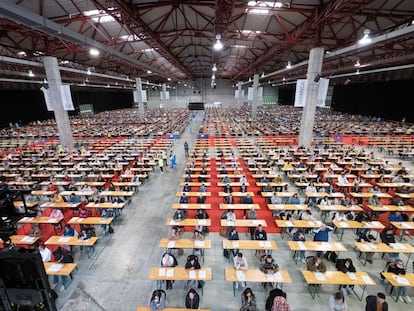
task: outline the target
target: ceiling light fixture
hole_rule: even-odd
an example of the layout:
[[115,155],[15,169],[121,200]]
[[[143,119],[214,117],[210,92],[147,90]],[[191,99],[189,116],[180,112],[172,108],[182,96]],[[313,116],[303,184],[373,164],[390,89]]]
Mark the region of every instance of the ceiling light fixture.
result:
[[216,64],[213,64],[212,71],[214,72],[218,71],[217,70]]
[[35,75],[32,70],[29,70],[28,75],[30,77],[34,77]]
[[147,70],[147,74],[152,74],[152,71],[151,70]]
[[292,67],[291,63],[289,60],[286,67],[286,69],[291,69]]
[[218,34],[216,36],[216,41],[213,47],[216,51],[218,51],[222,49],[223,49],[223,45],[221,41],[220,42],[221,38],[221,36],[222,35]]
[[87,68],[87,75],[91,75],[92,73],[90,69],[91,68]]
[[95,49],[96,48],[91,48],[89,51],[89,53],[90,55],[96,57],[97,55],[98,57],[100,53],[99,50]]
[[356,67],[360,67],[361,65],[359,61],[360,60],[357,60],[354,65]]
[[364,36],[357,42],[360,44],[365,45],[371,43],[372,39],[370,36],[370,31],[369,29],[365,29],[364,32]]

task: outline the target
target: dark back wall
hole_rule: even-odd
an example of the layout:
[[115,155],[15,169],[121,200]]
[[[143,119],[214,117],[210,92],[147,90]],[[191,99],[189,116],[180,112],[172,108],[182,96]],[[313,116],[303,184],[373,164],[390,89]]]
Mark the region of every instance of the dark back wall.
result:
[[[334,85],[331,109],[337,111],[352,114],[358,114],[375,117],[380,117],[387,120],[401,121],[405,117],[407,122],[414,123],[414,114],[410,112],[410,101],[412,89],[414,82],[413,80],[400,80],[396,81],[363,83],[351,83],[347,85]],[[283,105],[293,105],[295,96],[295,83],[289,85],[281,86],[279,90],[279,103]]]
[[335,85],[332,100],[332,108],[337,111],[346,112],[352,114],[360,114],[368,116],[379,117],[388,120],[400,121],[404,118],[410,123],[414,122],[414,114],[410,112],[410,99],[412,95],[412,88],[414,84],[414,80],[400,80],[398,81],[376,82],[361,84]]
[[[8,127],[10,122],[14,123],[17,122],[24,125],[31,121],[39,120],[54,119],[54,113],[47,111],[42,92],[39,90],[0,90],[1,101],[4,108],[0,117],[0,127]],[[133,101],[132,91],[126,91],[120,90],[118,91],[101,89],[103,90],[79,91],[72,91],[72,99],[76,111],[69,111],[69,115],[77,114],[79,110],[79,104],[93,104],[95,113],[110,110],[126,108],[132,107]]]

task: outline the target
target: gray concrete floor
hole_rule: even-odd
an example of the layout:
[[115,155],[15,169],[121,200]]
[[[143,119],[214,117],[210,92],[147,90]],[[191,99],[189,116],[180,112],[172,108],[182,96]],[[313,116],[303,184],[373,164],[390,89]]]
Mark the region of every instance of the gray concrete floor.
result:
[[[195,140],[198,125],[201,121],[201,111],[198,116],[175,143],[173,149],[177,155],[178,165],[177,169],[168,169],[167,174],[161,175],[157,167],[150,175],[150,179],[141,186],[129,205],[125,207],[122,215],[114,226],[115,234],[101,235],[94,254],[89,258],[77,252],[75,257],[78,267],[68,288],[63,291],[57,290],[59,297],[57,301],[58,309],[62,311],[99,311],[134,310],[139,306],[148,305],[150,295],[156,286],[155,282],[147,279],[151,266],[159,266],[163,249],[158,247],[159,240],[167,236],[168,228],[165,223],[167,217],[172,217],[173,211],[170,206],[178,201],[174,192],[181,190],[178,184],[183,173],[185,161],[183,144],[186,140],[191,147]],[[224,268],[232,266],[222,255],[221,238],[217,233],[210,233],[207,238],[212,240],[212,249],[206,251],[204,267],[212,267],[213,280],[206,283],[199,307],[214,310],[239,310],[241,302],[240,291],[233,297],[232,284],[224,280]],[[276,241],[279,249],[273,254],[281,269],[287,269],[292,279],[292,284],[285,284],[283,288],[287,293],[292,310],[299,311],[328,310],[328,298],[336,290],[337,286],[323,286],[319,295],[315,299],[311,298],[300,270],[307,268],[300,262],[297,266],[293,261],[286,242],[277,234],[272,234],[268,237]],[[372,265],[362,266],[357,259],[353,246],[355,234],[347,231],[343,242],[348,250],[346,256],[353,258],[358,271],[367,271],[378,285],[367,287],[366,294],[374,294],[385,289],[379,277],[379,273],[384,267],[385,261],[377,254]],[[184,282],[175,282],[173,290],[167,292],[167,307],[184,307]],[[268,294],[259,283],[247,283],[256,295],[259,310],[264,310],[264,304]],[[365,310],[365,299],[362,303],[354,295],[346,298],[350,311]],[[389,310],[412,311],[412,304],[394,303],[388,296]],[[245,251],[250,268],[259,268],[253,253]],[[186,255],[190,254],[190,250],[185,250],[185,256],[178,258],[179,266],[183,266]],[[414,298],[413,289],[409,288],[407,293]],[[330,262],[327,269],[336,269]],[[407,271],[412,272],[411,260]],[[184,233],[184,237],[190,237],[190,233]],[[336,237],[332,235],[330,241],[335,241]],[[241,238],[249,238],[241,233]]]

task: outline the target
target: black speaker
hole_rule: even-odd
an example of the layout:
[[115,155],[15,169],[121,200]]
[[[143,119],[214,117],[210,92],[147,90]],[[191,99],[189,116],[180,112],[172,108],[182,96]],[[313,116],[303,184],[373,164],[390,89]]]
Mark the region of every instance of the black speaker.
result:
[[321,78],[320,74],[317,74],[314,79],[314,82],[319,82],[320,78]]
[[40,309],[50,311],[57,311],[54,295],[49,283],[47,275],[45,271],[41,256],[37,250],[31,250],[15,247],[4,248],[0,252],[0,297],[2,297],[0,304],[0,310],[35,310]]

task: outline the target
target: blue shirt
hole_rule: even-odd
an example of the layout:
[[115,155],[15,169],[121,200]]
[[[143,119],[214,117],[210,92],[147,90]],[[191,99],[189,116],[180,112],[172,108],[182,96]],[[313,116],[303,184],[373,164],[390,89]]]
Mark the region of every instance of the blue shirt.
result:
[[315,235],[313,240],[315,241],[328,242],[329,240],[329,232],[332,231],[330,228],[325,228],[324,230],[320,230],[317,232],[314,231]]

